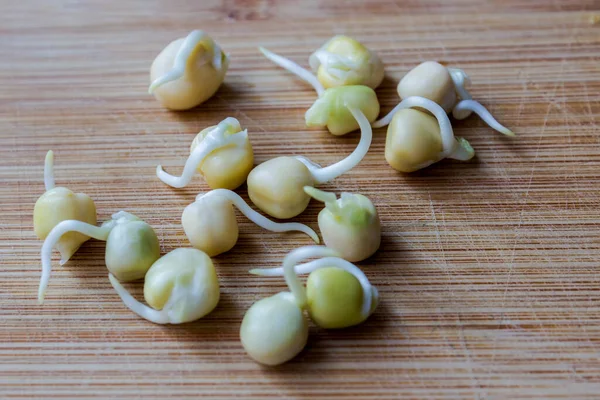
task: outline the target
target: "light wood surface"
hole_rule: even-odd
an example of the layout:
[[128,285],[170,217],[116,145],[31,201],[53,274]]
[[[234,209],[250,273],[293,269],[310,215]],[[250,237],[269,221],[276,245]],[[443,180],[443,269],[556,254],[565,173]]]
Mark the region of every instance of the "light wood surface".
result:
[[[2,0],[0,22],[0,385],[0,398],[238,398],[541,399],[600,399],[600,135],[600,3],[596,1],[390,1],[281,1],[277,0],[173,1],[90,1]],[[359,264],[381,293],[382,304],[368,322],[349,330],[327,331],[311,327],[309,345],[294,361],[276,368],[263,368],[246,357],[237,336],[242,316],[254,301],[285,289],[282,279],[250,277],[248,268],[277,266],[288,251],[310,241],[301,234],[269,234],[240,217],[241,236],[237,248],[216,258],[223,296],[217,310],[198,322],[179,326],[155,326],[127,310],[109,285],[103,261],[104,243],[89,241],[65,267],[55,266],[44,307],[36,304],[41,244],[32,231],[32,207],[43,190],[42,162],[47,149],[55,150],[57,183],[92,196],[101,222],[120,209],[135,213],[155,227],[164,253],[188,244],[179,223],[182,209],[206,186],[198,176],[187,189],[174,190],[161,183],[153,173],[158,162],[173,173],[180,170],[194,134],[228,116],[236,117],[250,132],[257,163],[279,155],[301,154],[326,165],[348,154],[357,142],[357,133],[340,138],[304,127],[304,112],[316,98],[311,88],[263,58],[255,47],[261,44],[306,66],[309,53],[338,32],[352,35],[377,52],[385,62],[387,78],[378,92],[384,113],[397,103],[396,83],[412,66],[431,58],[466,70],[472,78],[472,94],[519,135],[514,141],[489,130],[475,116],[455,124],[456,135],[469,138],[478,156],[470,162],[445,161],[415,174],[403,175],[392,170],[383,159],[385,129],[376,130],[372,149],[359,167],[323,188],[364,193],[376,202],[383,224],[382,248],[373,258]],[[146,94],[150,61],[168,42],[198,27],[209,32],[232,57],[226,83],[212,99],[195,111],[171,113]],[[315,227],[320,205],[314,201],[298,220]],[[128,286],[141,298],[141,283]]]

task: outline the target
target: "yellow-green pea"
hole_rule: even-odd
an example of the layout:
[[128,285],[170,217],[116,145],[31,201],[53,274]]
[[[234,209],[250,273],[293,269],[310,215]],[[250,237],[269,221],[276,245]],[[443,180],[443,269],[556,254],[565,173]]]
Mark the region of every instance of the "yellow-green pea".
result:
[[251,358],[262,364],[274,366],[287,362],[294,357],[305,347],[308,337],[308,323],[302,311],[296,303],[293,295],[288,292],[283,292],[276,295],[260,300],[252,305],[245,314],[240,329],[240,338],[244,348]]
[[249,219],[256,224],[265,229],[276,232],[299,231],[305,233],[318,243],[319,239],[317,234],[306,225],[298,223],[279,223],[272,221],[256,212],[237,194],[227,189],[216,189],[205,194],[199,194],[195,202],[187,206],[182,213],[182,226],[191,244],[196,248],[205,252],[211,257],[227,251],[234,247],[237,242],[239,230],[233,206],[237,208]]
[[379,57],[368,49],[362,44],[354,39],[343,35],[337,35],[328,41],[310,56],[309,61],[311,68],[317,73],[317,77],[320,82],[325,88],[329,88],[350,85],[364,85],[374,89],[380,85],[384,77],[384,67]]
[[134,299],[112,274],[108,274],[110,281],[117,293],[128,308],[143,318],[158,324],[178,324],[194,321],[201,318],[211,312],[218,304],[220,293],[218,278],[213,263],[209,256],[197,249],[180,248],[170,252],[156,261],[146,273],[144,284],[144,298],[149,307]]
[[[467,140],[460,138],[455,138],[450,120],[441,106],[431,100],[422,97],[415,96],[404,99],[386,116],[373,124],[373,127],[381,127],[389,124],[386,140],[385,157],[389,164],[395,169],[402,172],[412,172],[426,167],[445,158],[449,158],[466,161],[474,157],[474,152]],[[425,109],[428,113],[419,110]],[[419,108],[415,110],[410,108]]]
[[345,270],[335,267],[326,267],[314,271],[309,274],[306,285],[306,290],[308,302],[308,311],[311,318],[318,326],[328,329],[335,329],[349,327],[362,323],[376,308],[379,300],[377,291],[373,290],[370,310],[368,314],[364,314],[362,310],[363,302],[363,289],[357,278]]
[[359,124],[352,114],[348,107],[353,107],[362,111],[362,112],[370,123],[374,122],[379,114],[380,106],[374,90],[366,86],[355,85],[353,86],[343,86],[326,89],[323,93],[307,111],[305,115],[305,119],[307,127],[326,127],[332,134],[337,136],[344,135],[359,128]]
[[195,29],[185,38],[181,38],[172,42],[160,52],[153,62],[150,71],[151,84],[149,90],[164,107],[174,110],[183,110],[195,107],[212,97],[223,81],[228,68],[229,60],[216,43],[208,35],[201,31]]
[[47,236],[41,249],[42,273],[38,294],[39,304],[43,303],[51,272],[51,251],[65,234],[76,232],[86,236],[107,242],[105,254],[105,261],[108,271],[122,281],[128,281],[142,278],[151,266],[160,256],[160,248],[157,236],[154,231],[149,225],[130,213],[121,211],[112,215],[112,220],[106,222],[99,227],[78,220],[64,220],[57,224]]
[[304,186],[315,186],[332,180],[353,168],[361,161],[368,151],[372,140],[372,130],[369,122],[363,113],[358,108],[348,107],[361,129],[361,138],[356,148],[350,155],[336,163],[326,167],[322,167],[303,157],[278,157],[267,161],[255,167],[248,176],[247,183],[249,196],[252,201],[259,209],[273,217],[282,219],[291,218],[299,214],[305,210],[311,198],[304,191]]
[[[54,155],[52,151],[48,151],[46,155],[44,171],[45,193],[39,197],[35,204],[33,214],[33,222],[35,234],[39,239],[44,240],[58,223],[65,220],[77,220],[93,225],[97,224],[96,208],[92,199],[84,193],[75,193],[64,187],[56,187],[54,176]],[[61,264],[66,263],[82,244],[91,237],[76,232],[68,232],[61,236],[54,245],[61,255]]]
[[[361,323],[375,310],[379,301],[379,295],[377,289],[371,285],[364,273],[352,263],[339,257],[339,253],[327,247],[319,246],[306,246],[294,250],[287,255],[281,268],[261,269],[252,269],[251,273],[261,276],[284,276],[287,284],[299,307],[307,310],[317,325],[326,328],[340,328],[347,327]],[[298,279],[298,274],[311,273],[306,289]],[[296,265],[299,260],[311,257],[324,257],[304,264]]]
[[358,194],[343,193],[338,200],[333,193],[329,193],[310,187],[304,187],[305,192],[314,198],[325,203],[325,208],[318,214],[318,224],[324,241],[327,246],[337,251],[346,260],[353,262],[364,260],[374,254],[380,246],[381,238],[381,229],[379,216],[372,202],[365,196]]
[[253,150],[249,140],[247,130],[242,130],[239,121],[233,117],[228,117],[215,126],[212,126],[201,131],[192,142],[190,155],[186,161],[182,175],[178,177],[169,174],[163,170],[161,165],[157,166],[156,173],[158,178],[165,183],[173,187],[180,188],[184,187],[189,183],[196,172],[200,172],[210,187],[216,189],[220,188],[235,189],[244,182],[253,166]]

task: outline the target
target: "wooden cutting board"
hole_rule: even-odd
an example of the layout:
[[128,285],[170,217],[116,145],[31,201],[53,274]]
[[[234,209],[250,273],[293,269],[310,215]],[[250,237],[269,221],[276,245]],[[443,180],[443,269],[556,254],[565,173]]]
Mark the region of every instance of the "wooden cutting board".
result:
[[[600,395],[600,135],[600,3],[594,0],[524,1],[321,1],[238,0],[214,1],[3,1],[0,19],[0,371],[0,398],[73,398],[243,398],[534,399],[598,399]],[[295,360],[276,368],[260,367],[244,354],[238,334],[242,316],[252,303],[286,288],[281,278],[260,279],[246,273],[252,267],[276,267],[288,251],[310,242],[304,235],[267,233],[240,217],[241,240],[233,250],[215,258],[223,295],[216,310],[198,322],[177,326],[158,326],[141,319],[125,308],[109,284],[103,261],[104,243],[89,240],[66,266],[55,266],[44,307],[36,304],[41,244],[32,231],[32,206],[43,191],[43,158],[49,148],[55,151],[57,183],[92,196],[101,222],[120,209],[136,213],[157,229],[163,253],[188,244],[179,222],[182,209],[207,187],[198,176],[188,188],[176,191],[154,177],[157,163],[177,173],[196,132],[231,115],[249,130],[258,163],[279,155],[304,155],[325,165],[346,156],[357,144],[358,134],[339,137],[304,127],[303,114],[316,97],[311,88],[263,58],[256,47],[261,44],[306,66],[308,55],[333,34],[351,34],[380,54],[388,76],[378,92],[384,113],[398,102],[395,86],[404,73],[424,59],[466,69],[473,81],[472,94],[519,136],[513,140],[495,133],[475,117],[455,123],[455,133],[470,140],[478,156],[470,162],[445,161],[408,176],[393,171],[383,159],[385,129],[375,130],[372,148],[359,167],[324,187],[329,190],[359,192],[373,199],[382,217],[383,237],[380,252],[360,265],[381,294],[381,306],[367,322],[351,329],[328,331],[311,327],[309,345]],[[198,28],[208,31],[232,57],[225,85],[201,108],[177,113],[166,111],[147,93],[149,63],[168,42]],[[320,205],[314,202],[297,220],[315,226]],[[142,284],[128,286],[141,299]]]

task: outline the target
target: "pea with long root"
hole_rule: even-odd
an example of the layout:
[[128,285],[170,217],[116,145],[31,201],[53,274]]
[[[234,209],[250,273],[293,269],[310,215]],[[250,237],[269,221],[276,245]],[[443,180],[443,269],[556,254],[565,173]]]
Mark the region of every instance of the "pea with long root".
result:
[[[33,214],[33,221],[35,234],[40,240],[45,240],[53,229],[62,221],[69,220],[76,220],[93,225],[97,224],[96,206],[90,197],[82,193],[75,193],[64,187],[55,186],[54,165],[54,155],[52,151],[48,151],[45,158],[44,175],[45,192],[35,203]],[[87,235],[76,232],[69,232],[57,238],[55,246],[61,255],[61,265],[67,262],[83,243],[91,238]]]
[[156,234],[150,225],[130,213],[121,211],[112,215],[112,219],[103,223],[100,227],[76,220],[65,220],[57,224],[47,236],[41,250],[42,272],[38,294],[39,304],[43,303],[51,272],[51,256],[52,250],[64,235],[75,233],[100,240],[106,241],[105,258],[106,266],[110,273],[123,282],[131,281],[143,278],[151,266],[160,256],[160,245]]
[[165,107],[174,110],[186,110],[197,106],[212,97],[223,81],[229,65],[229,59],[214,40],[204,32],[199,30],[194,30],[187,37],[178,39],[172,42],[163,49],[152,63],[150,74],[151,84],[148,91]]
[[189,205],[184,209],[181,219],[184,230],[192,246],[204,252],[212,257],[232,249],[237,242],[239,230],[233,206],[239,210],[249,219],[256,224],[265,229],[276,232],[300,231],[306,234],[318,244],[319,238],[315,231],[306,225],[298,223],[277,223],[263,216],[255,211],[236,193],[225,189],[217,189],[207,193],[198,195],[195,202]]
[[340,198],[336,199],[335,194],[323,191],[308,186],[303,189],[307,194],[317,200],[325,203],[325,208],[318,214],[318,223],[325,245],[335,250],[345,259],[352,262],[361,261],[371,256],[378,250],[381,240],[381,231],[380,220],[376,208],[368,198],[360,194],[342,193]]
[[326,167],[322,167],[303,157],[294,157],[290,156],[278,157],[267,161],[255,167],[248,176],[247,182],[249,198],[262,211],[273,217],[283,219],[295,217],[305,210],[311,198],[304,191],[304,186],[316,186],[334,179],[350,170],[358,164],[368,152],[372,139],[372,130],[368,120],[358,108],[348,107],[351,113],[361,127],[361,136],[358,145],[350,155],[336,163]]
[[190,150],[190,155],[186,162],[181,176],[177,177],[169,174],[163,170],[161,165],[157,166],[156,173],[158,178],[169,186],[180,188],[187,186],[196,172],[201,174],[212,189],[224,188],[233,190],[244,183],[253,167],[253,150],[249,140],[247,130],[242,130],[239,121],[233,117],[228,117],[215,126],[208,127],[200,132],[193,141]]
[[[308,323],[302,311],[307,310],[313,321],[323,328],[341,328],[355,325],[364,321],[375,309],[379,300],[378,292],[370,283],[362,271],[351,263],[340,258],[335,250],[322,246],[306,246],[292,251],[285,257],[281,268],[267,269],[253,269],[251,273],[263,276],[283,275],[290,290],[259,301],[253,304],[244,316],[240,331],[240,337],[245,351],[257,362],[268,365],[276,365],[281,364],[295,357],[305,346],[308,338]],[[298,279],[297,273],[310,273],[306,289]],[[300,261],[312,257],[321,257],[321,259],[297,266]]]
[[[471,159],[475,154],[473,149],[467,140],[462,138],[455,138],[450,120],[443,108],[433,101],[423,97],[413,96],[405,99],[387,116],[372,125],[376,128],[389,125],[386,138],[385,157],[388,163],[395,169],[402,172],[412,172],[426,167],[445,158],[449,158],[464,161]],[[417,108],[427,110],[421,111],[412,108]]]
[[370,123],[374,122],[379,114],[380,106],[376,95],[373,89],[364,85],[335,86],[325,89],[315,76],[292,61],[261,47],[261,52],[271,61],[293,73],[313,86],[319,97],[305,114],[305,120],[307,127],[314,127],[327,128],[331,134],[338,136],[344,135],[357,129],[359,125],[355,118],[351,116],[350,107],[356,108],[362,112]]
[[507,136],[516,136],[513,132],[496,121],[486,108],[478,102],[473,100],[466,88],[471,82],[468,76],[462,69],[454,68],[448,68],[434,61],[428,61],[422,63],[407,73],[398,84],[397,90],[401,99],[416,96],[424,97],[437,103],[447,112],[452,112],[454,118],[458,120],[465,119],[474,112],[479,115],[481,119],[493,129]]
[[119,282],[113,275],[109,274],[111,284],[126,306],[132,311],[144,319],[157,324],[180,324],[194,321],[203,317],[212,311],[218,304],[220,293],[218,278],[213,263],[209,256],[197,249],[185,248],[180,248],[170,252],[156,261],[146,273],[144,283],[144,299],[148,305],[143,304],[134,298]]

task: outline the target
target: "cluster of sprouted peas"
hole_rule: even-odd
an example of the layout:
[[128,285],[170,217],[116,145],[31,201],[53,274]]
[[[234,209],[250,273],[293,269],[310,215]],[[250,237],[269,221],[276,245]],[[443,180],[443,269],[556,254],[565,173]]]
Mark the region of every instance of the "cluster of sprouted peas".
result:
[[[47,152],[44,169],[45,193],[37,200],[34,210],[34,231],[44,241],[41,252],[42,270],[38,299],[43,304],[50,278],[52,249],[60,251],[62,266],[90,237],[106,242],[105,261],[110,282],[126,306],[140,317],[157,324],[179,324],[197,320],[211,312],[218,304],[220,293],[218,278],[211,258],[232,249],[237,242],[239,230],[234,207],[260,227],[275,232],[297,231],[308,235],[317,245],[296,248],[285,256],[280,268],[254,269],[249,272],[261,276],[282,276],[290,289],[255,302],[247,311],[241,323],[240,340],[249,356],[261,364],[278,365],[295,357],[306,345],[309,328],[308,317],[318,326],[325,329],[338,329],[360,324],[373,313],[379,302],[378,291],[355,264],[373,255],[379,249],[381,237],[380,219],[372,200],[360,194],[342,193],[340,197],[315,188],[353,169],[368,152],[372,139],[372,128],[388,126],[384,157],[392,168],[407,173],[424,168],[445,158],[469,161],[475,152],[466,139],[455,137],[448,113],[461,120],[476,112],[492,129],[509,136],[515,135],[498,123],[481,104],[473,100],[465,87],[471,81],[463,71],[430,61],[418,65],[402,78],[397,89],[401,101],[389,114],[378,120],[380,106],[374,90],[384,79],[384,67],[379,57],[357,41],[347,36],[335,36],[310,56],[309,62],[314,74],[287,59],[262,48],[261,52],[270,60],[301,78],[315,89],[318,98],[305,114],[306,126],[323,128],[338,136],[360,129],[360,141],[353,152],[333,165],[323,167],[302,156],[280,156],[255,166],[250,136],[235,118],[230,117],[201,131],[191,143],[190,154],[179,177],[169,174],[159,165],[156,170],[157,179],[174,188],[184,188],[198,171],[212,190],[198,195],[182,212],[181,225],[192,247],[176,249],[161,257],[159,241],[153,227],[134,215],[122,210],[97,227],[96,206],[90,196],[55,186],[53,152]],[[150,91],[164,107],[173,110],[190,109],[209,99],[223,82],[230,60],[213,39],[201,31],[193,31],[187,37],[172,41],[152,62]],[[297,222],[276,222],[254,210],[234,190],[245,182],[251,202],[266,215],[279,219],[290,219],[303,213],[312,197],[326,205],[318,216],[318,224],[325,246],[319,245],[319,235],[308,226]],[[135,299],[121,284],[144,278],[144,303]],[[297,276],[306,274],[308,278],[304,285]]]

